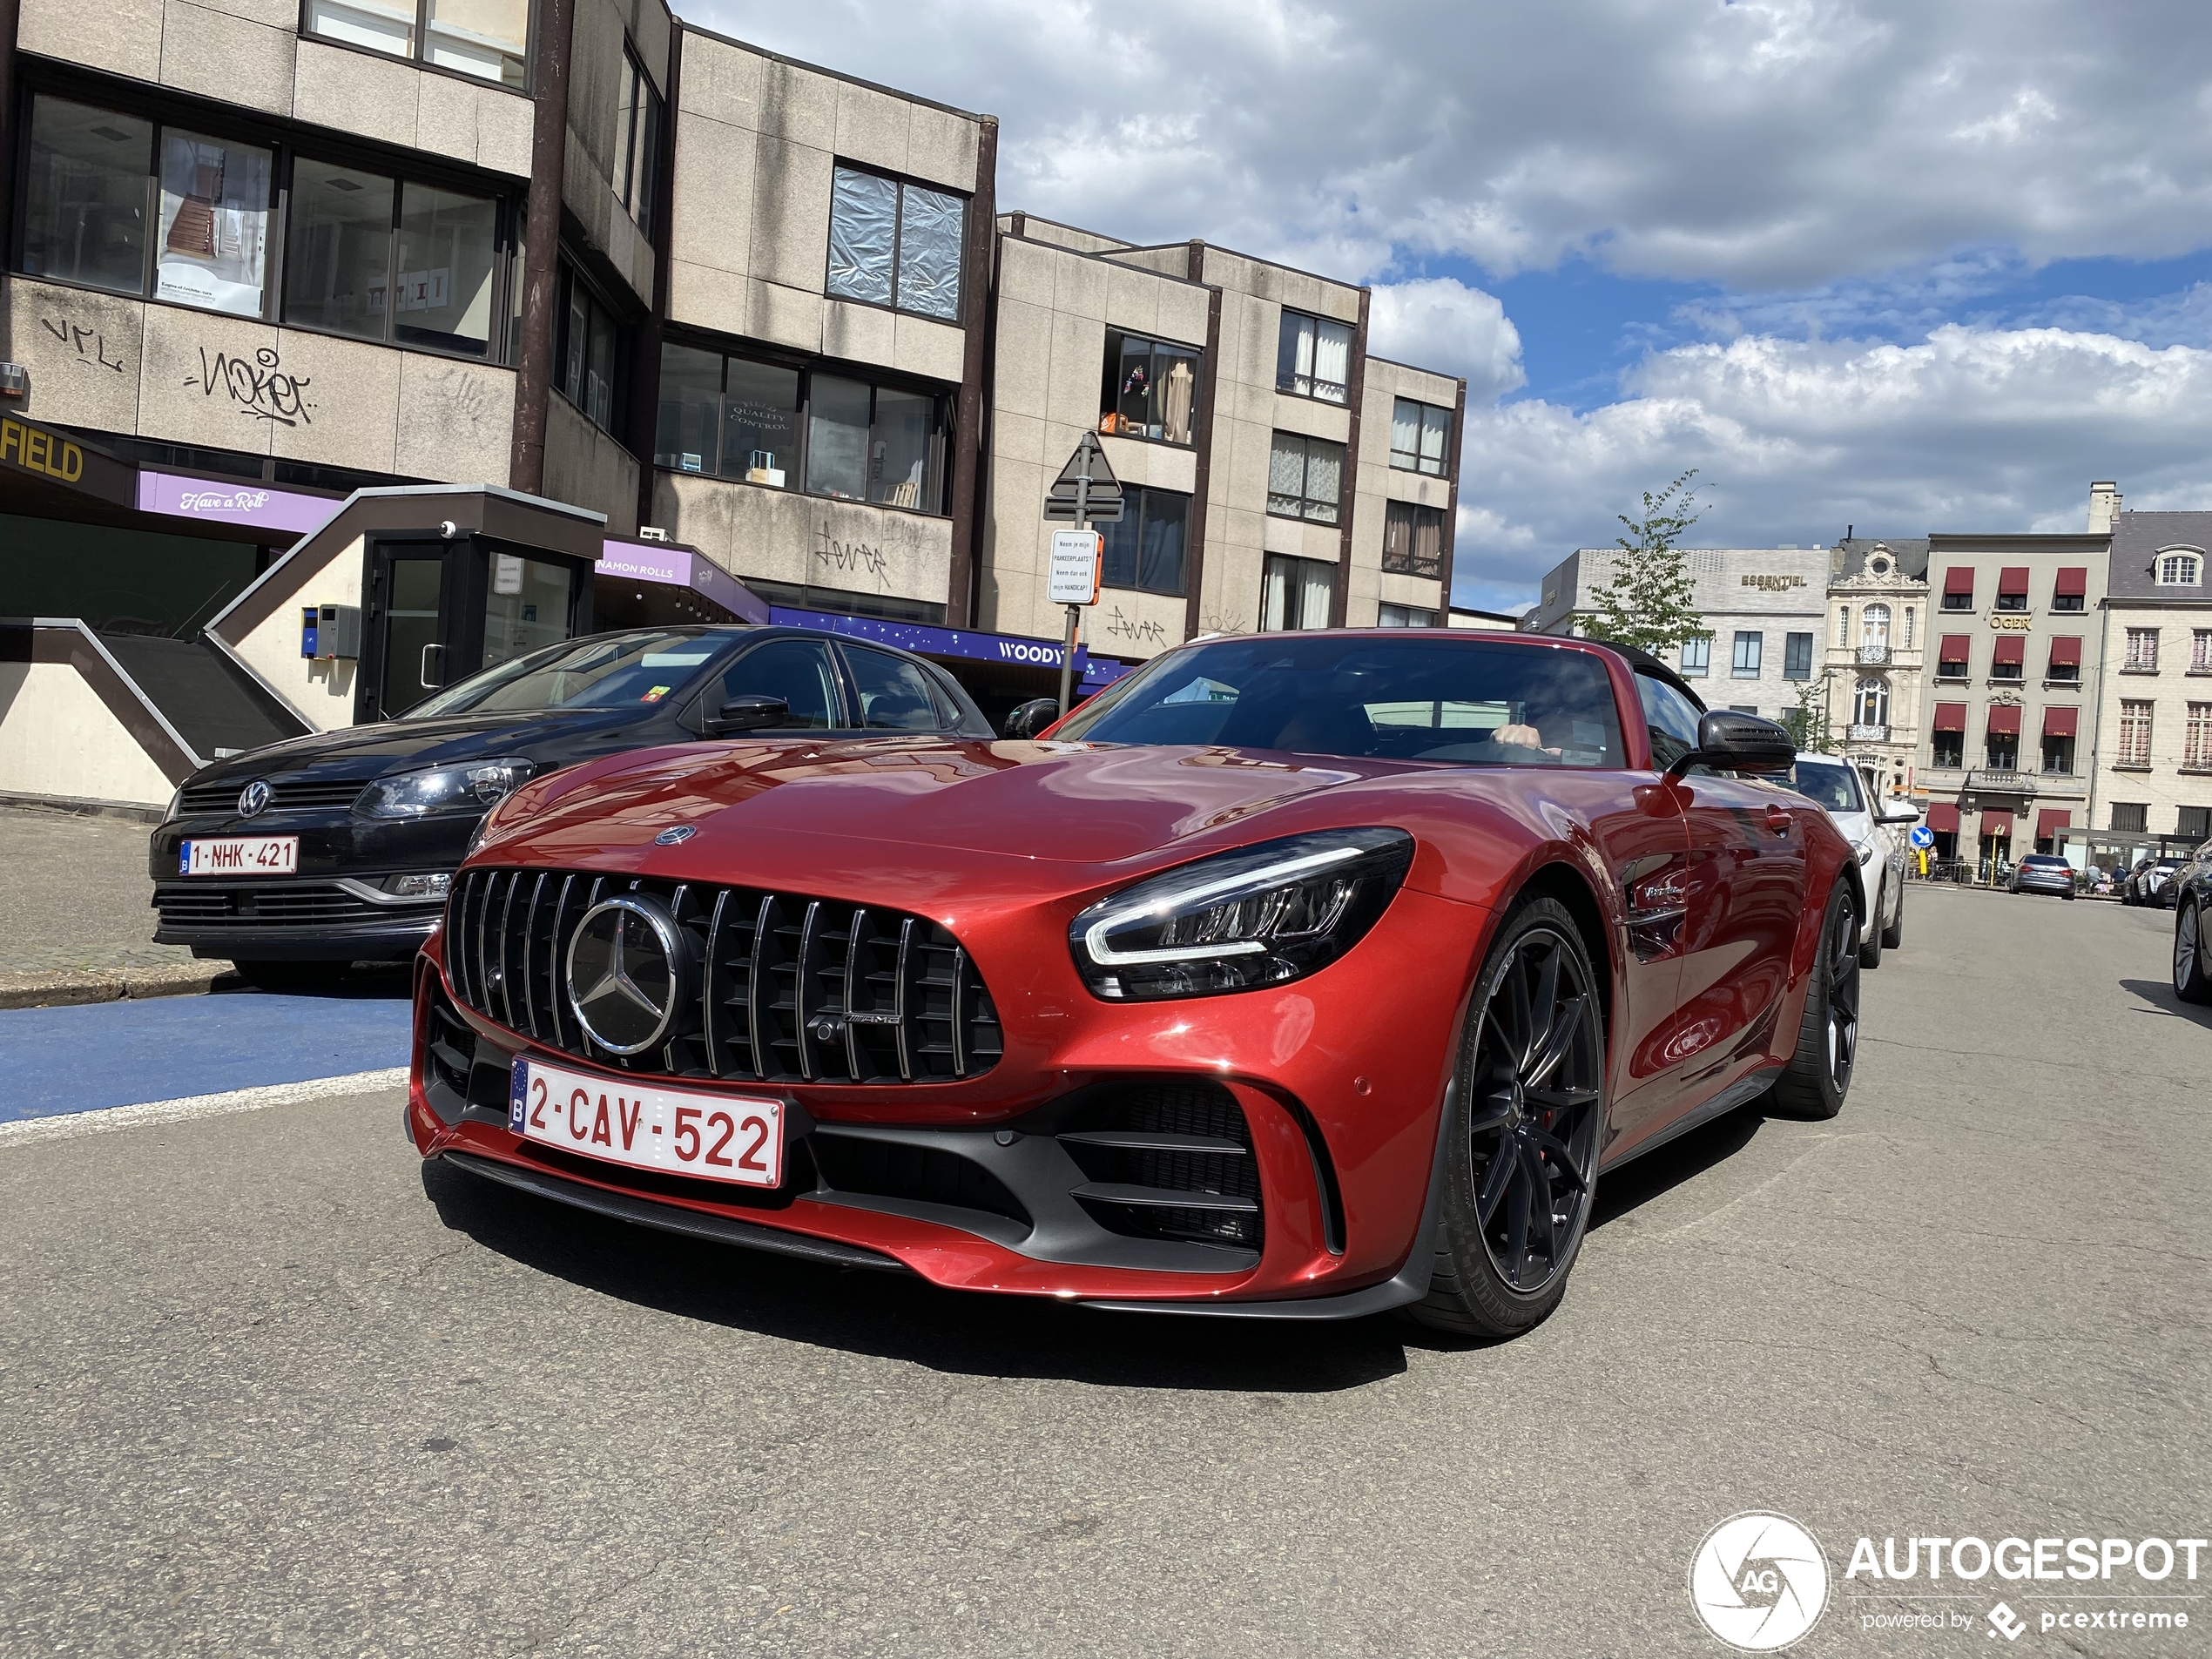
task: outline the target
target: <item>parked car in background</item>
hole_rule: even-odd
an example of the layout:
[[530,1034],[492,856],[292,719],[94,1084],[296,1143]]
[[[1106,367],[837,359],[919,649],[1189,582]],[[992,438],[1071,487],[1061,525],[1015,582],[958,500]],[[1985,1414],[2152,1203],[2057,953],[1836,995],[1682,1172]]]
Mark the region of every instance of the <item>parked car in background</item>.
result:
[[1903,832],[1919,819],[1918,809],[1901,800],[1882,800],[1874,795],[1858,768],[1842,757],[1799,754],[1791,772],[1791,786],[1820,805],[1851,845],[1868,896],[1858,946],[1861,966],[1871,968],[1879,966],[1883,950],[1901,946],[1906,847]]
[[2012,892],[2055,894],[2071,901],[2075,896],[2075,882],[2073,869],[2064,858],[2046,854],[2027,854],[2014,867],[2011,884]]
[[2171,980],[2177,995],[2187,1001],[2202,1004],[2212,1003],[2212,840],[2200,846],[2189,861],[2179,869],[2170,885],[2176,913]]
[[487,810],[527,780],[607,754],[742,733],[802,739],[992,736],[982,713],[942,668],[905,651],[790,627],[696,626],[626,631],[577,638],[485,670],[427,698],[396,720],[302,738],[215,763],[186,779],[150,845],[158,942],[189,946],[196,956],[229,959],[254,982],[275,987],[329,978],[353,961],[407,961],[435,928],[470,839]]
[[2182,860],[2168,856],[2141,859],[2130,871],[2122,887],[2122,901],[2125,905],[2173,907],[2178,890],[2173,880],[2182,867]]

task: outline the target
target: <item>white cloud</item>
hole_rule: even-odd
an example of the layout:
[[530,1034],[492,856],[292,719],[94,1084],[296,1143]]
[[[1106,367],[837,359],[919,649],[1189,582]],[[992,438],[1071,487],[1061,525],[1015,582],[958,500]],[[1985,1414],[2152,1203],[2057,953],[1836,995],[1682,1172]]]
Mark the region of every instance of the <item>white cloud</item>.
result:
[[1487,404],[1524,384],[1520,335],[1494,296],[1447,277],[1375,286],[1372,294],[1369,326],[1370,349],[1379,355],[1467,378],[1469,404]]
[[1693,465],[1705,514],[1688,540],[1705,545],[1825,544],[1854,523],[1862,535],[1921,536],[1932,530],[2054,530],[2085,527],[2088,482],[2117,476],[2132,506],[2212,506],[2212,457],[2203,443],[2204,411],[2212,406],[2212,350],[2177,345],[2161,349],[2106,334],[2049,328],[1990,330],[1941,327],[1919,344],[1802,341],[1751,335],[1655,354],[1629,377],[1624,401],[1582,415],[1537,400],[1469,413],[1463,448],[1457,584],[1462,602],[1495,606],[1529,597],[1537,577],[1577,544],[1609,545],[1615,512]]

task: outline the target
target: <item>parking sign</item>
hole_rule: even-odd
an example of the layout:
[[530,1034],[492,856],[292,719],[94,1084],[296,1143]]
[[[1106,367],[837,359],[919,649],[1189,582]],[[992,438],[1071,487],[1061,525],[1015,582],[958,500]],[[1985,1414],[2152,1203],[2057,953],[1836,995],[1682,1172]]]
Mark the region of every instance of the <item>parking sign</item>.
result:
[[1049,575],[1049,603],[1059,604],[1089,606],[1098,602],[1103,549],[1102,539],[1096,532],[1086,529],[1053,531]]

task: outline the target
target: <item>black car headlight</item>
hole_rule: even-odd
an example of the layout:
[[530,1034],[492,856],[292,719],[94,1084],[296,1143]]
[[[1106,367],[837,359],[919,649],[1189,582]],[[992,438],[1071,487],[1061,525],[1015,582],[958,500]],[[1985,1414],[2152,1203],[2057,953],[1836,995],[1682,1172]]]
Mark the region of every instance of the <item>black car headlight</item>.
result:
[[1204,860],[1151,877],[1086,908],[1070,924],[1069,940],[1077,969],[1094,995],[1108,1000],[1151,1000],[1231,993],[1278,985],[1317,971],[1344,954],[1372,927],[1399,888],[1410,865],[1414,840],[1402,830],[1376,827],[1323,832],[1280,839]]
[[399,773],[375,780],[367,787],[354,806],[354,813],[369,818],[401,819],[485,811],[529,779],[534,769],[533,763],[523,759],[502,758]]

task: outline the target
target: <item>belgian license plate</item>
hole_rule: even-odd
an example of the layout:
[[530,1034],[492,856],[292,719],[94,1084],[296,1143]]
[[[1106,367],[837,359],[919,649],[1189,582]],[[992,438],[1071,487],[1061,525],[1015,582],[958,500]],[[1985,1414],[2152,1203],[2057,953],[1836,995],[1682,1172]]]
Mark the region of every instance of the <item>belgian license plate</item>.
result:
[[743,1185],[773,1189],[782,1184],[784,1103],[775,1097],[733,1096],[643,1086],[635,1079],[589,1074],[517,1056],[511,1069],[509,1129],[520,1136],[609,1163]]
[[297,873],[299,845],[298,836],[193,838],[180,844],[179,873],[185,876],[227,875],[289,875]]

